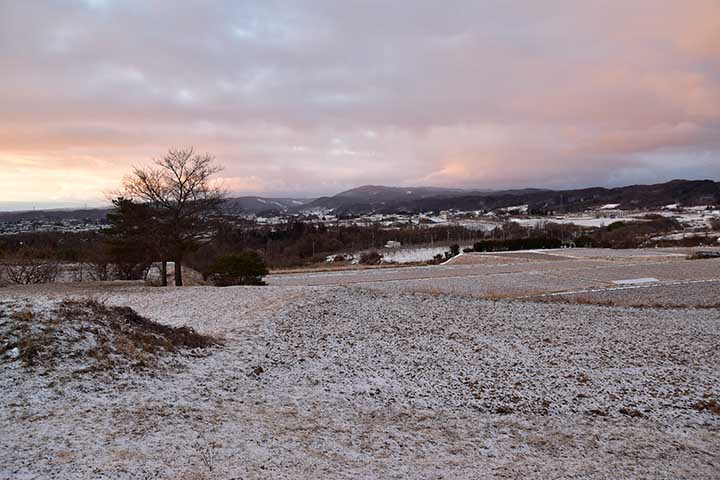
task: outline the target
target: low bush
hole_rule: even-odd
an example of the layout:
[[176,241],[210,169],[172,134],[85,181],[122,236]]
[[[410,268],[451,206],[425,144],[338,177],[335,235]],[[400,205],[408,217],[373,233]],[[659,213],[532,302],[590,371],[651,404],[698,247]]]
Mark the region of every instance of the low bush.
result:
[[246,251],[241,253],[218,256],[213,260],[208,268],[203,274],[204,279],[216,286],[249,285],[266,285],[262,278],[269,273],[267,268],[262,258],[256,252],[250,251]]
[[623,221],[617,221],[612,223],[607,226],[607,231],[610,232],[624,228],[627,224]]
[[445,253],[445,255],[446,259],[450,259],[460,254],[460,248],[458,244],[453,244],[451,245],[450,246],[450,250]]
[[359,263],[369,265],[379,265],[382,261],[383,255],[376,251],[370,251],[368,252],[363,252],[360,256]]
[[440,264],[444,262],[445,260],[445,256],[442,254],[438,254],[434,255],[432,260],[428,261],[427,263],[432,265],[433,264]]
[[51,283],[55,281],[59,273],[58,261],[41,259],[28,256],[15,255],[0,260],[0,279],[4,279],[6,283],[26,285],[32,284]]

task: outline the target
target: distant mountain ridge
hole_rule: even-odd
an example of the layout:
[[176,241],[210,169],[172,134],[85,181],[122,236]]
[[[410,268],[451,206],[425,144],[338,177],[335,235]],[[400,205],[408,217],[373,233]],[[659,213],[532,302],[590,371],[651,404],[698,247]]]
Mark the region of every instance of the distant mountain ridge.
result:
[[426,187],[393,187],[377,185],[366,185],[339,193],[330,197],[321,197],[305,205],[303,209],[330,209],[342,214],[357,214],[375,212],[404,211],[408,210],[415,211],[419,205],[436,201],[450,201],[457,198],[468,197],[482,197],[500,194],[517,195],[547,191],[539,189],[532,189],[510,190],[500,192],[491,190],[472,190],[456,188]]
[[51,222],[57,222],[65,220],[87,220],[93,222],[105,221],[108,213],[110,213],[115,209],[109,208],[66,209],[58,209],[36,210],[18,211],[0,212],[0,222],[40,221]]
[[[330,197],[323,197],[307,204],[304,208],[322,208],[331,209],[337,214],[390,213],[401,212],[413,213],[453,209],[462,211],[489,210],[519,205],[529,205],[531,210],[566,212],[576,212],[609,204],[619,204],[619,209],[657,208],[670,204],[678,203],[688,206],[720,204],[720,183],[710,180],[674,180],[666,183],[650,185],[636,185],[614,188],[595,187],[570,190],[523,189],[498,191],[479,191],[452,189],[405,188],[372,186],[361,187]],[[416,191],[417,194],[403,195],[401,191]]]
[[240,213],[255,214],[284,212],[302,207],[312,200],[307,199],[295,198],[281,198],[250,196],[234,197],[226,199],[223,206],[223,210],[228,213]]
[[[546,190],[533,188],[495,191],[432,187],[392,187],[377,185],[366,185],[341,192],[335,195],[313,199],[248,196],[227,198],[222,209],[229,214],[244,214],[271,215],[320,211],[330,211],[338,215],[355,215],[371,213],[413,213],[454,209],[464,211],[489,210],[527,204],[531,210],[563,212],[576,212],[609,204],[619,204],[619,209],[659,208],[669,204],[679,203],[686,206],[720,205],[720,182],[709,180],[674,180],[666,183],[650,185],[636,185],[614,188],[595,187],[569,190]],[[37,210],[21,212],[0,212],[0,222],[77,219],[103,220],[112,208],[74,210]]]

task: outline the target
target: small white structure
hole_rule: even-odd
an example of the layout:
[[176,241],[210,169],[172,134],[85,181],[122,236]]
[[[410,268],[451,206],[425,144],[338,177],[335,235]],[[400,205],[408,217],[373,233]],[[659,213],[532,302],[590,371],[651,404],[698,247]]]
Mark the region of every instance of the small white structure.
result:
[[385,248],[400,248],[401,246],[401,242],[397,241],[394,241],[390,240],[385,244]]

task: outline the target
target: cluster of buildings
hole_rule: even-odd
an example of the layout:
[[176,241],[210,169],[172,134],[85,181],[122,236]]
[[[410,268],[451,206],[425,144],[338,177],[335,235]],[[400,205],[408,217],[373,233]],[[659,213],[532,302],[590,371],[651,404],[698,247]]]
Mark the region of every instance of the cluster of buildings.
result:
[[[338,226],[378,226],[382,228],[395,228],[411,226],[422,226],[430,228],[438,226],[461,226],[471,230],[482,231],[490,231],[506,222],[514,222],[526,227],[538,227],[548,223],[572,224],[589,227],[601,227],[622,219],[626,221],[641,221],[649,214],[657,214],[675,218],[692,229],[703,230],[711,226],[712,219],[720,219],[720,210],[708,206],[684,207],[678,204],[671,204],[657,210],[633,210],[623,209],[621,204],[608,204],[582,213],[538,216],[529,214],[528,204],[496,209],[492,211],[468,211],[446,210],[438,212],[414,213],[375,213],[339,216],[329,210],[316,210],[300,213],[280,213],[270,216],[251,214],[239,214],[222,217],[226,221],[238,227],[281,225],[291,221]],[[0,235],[39,232],[83,232],[100,230],[107,227],[106,222],[93,219],[67,218],[65,219],[42,219],[7,221],[0,221]]]
[[64,219],[62,220],[34,220],[0,221],[0,235],[7,235],[27,233],[54,232],[62,233],[95,231],[108,227],[101,222],[81,219]]
[[720,219],[720,211],[709,206],[685,207],[678,204],[672,204],[656,210],[638,209],[624,209],[621,204],[607,204],[584,212],[563,214],[533,215],[529,212],[528,205],[520,205],[487,211],[466,211],[448,210],[413,214],[407,213],[374,213],[338,216],[331,211],[315,210],[311,212],[279,214],[267,216],[249,214],[238,216],[245,225],[280,225],[291,221],[338,226],[378,226],[382,228],[395,228],[411,226],[424,226],[430,228],[440,226],[461,226],[467,229],[479,231],[490,231],[507,222],[513,222],[525,227],[541,227],[547,223],[570,224],[587,227],[602,227],[617,221],[642,221],[650,214],[660,215],[675,218],[692,230],[704,230],[710,227],[710,220],[714,218]]

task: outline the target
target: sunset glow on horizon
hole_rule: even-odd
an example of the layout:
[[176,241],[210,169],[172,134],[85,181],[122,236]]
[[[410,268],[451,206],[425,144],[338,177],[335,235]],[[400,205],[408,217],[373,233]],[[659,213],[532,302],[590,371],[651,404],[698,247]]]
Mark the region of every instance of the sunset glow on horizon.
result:
[[334,193],[363,184],[452,186],[482,188],[612,186],[665,181],[676,178],[720,179],[720,2],[714,0],[581,2],[558,0],[543,2],[457,0],[452,2],[368,1],[151,2],[103,0],[0,2],[0,202],[41,202],[60,206],[85,202],[101,205],[134,165],[143,165],[174,147],[194,146],[197,151],[212,153],[225,168],[221,179],[234,194],[307,197]]

